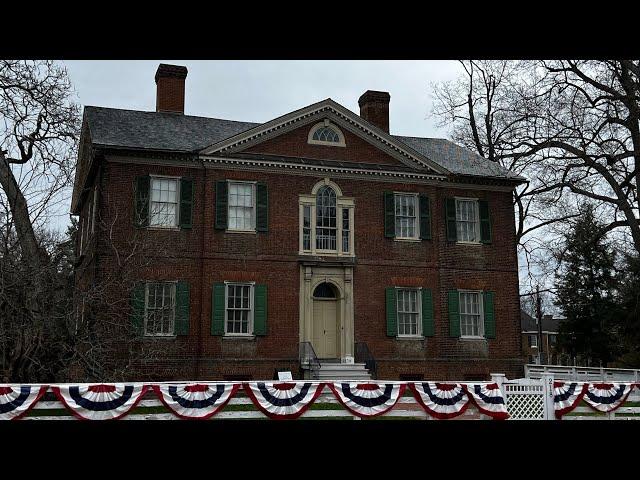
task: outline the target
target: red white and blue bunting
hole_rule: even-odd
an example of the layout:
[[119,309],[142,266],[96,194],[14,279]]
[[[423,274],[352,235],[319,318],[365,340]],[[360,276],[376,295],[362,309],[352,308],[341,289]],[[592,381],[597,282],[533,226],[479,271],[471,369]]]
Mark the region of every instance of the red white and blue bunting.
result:
[[184,383],[186,384],[164,385],[153,385],[153,389],[164,405],[177,416],[184,419],[206,419],[216,414],[219,410],[223,408],[239,388],[240,384],[222,383]]
[[361,417],[370,417],[383,414],[391,409],[397,402],[404,392],[407,384],[389,383],[380,383],[370,382],[357,384],[336,382],[328,384],[330,388],[338,400],[352,413]]
[[587,386],[588,385],[578,382],[554,382],[554,409],[556,418],[559,419],[565,414],[574,409],[582,399]]
[[506,406],[503,394],[497,383],[483,384],[464,384],[462,385],[470,398],[481,412],[495,419],[505,419],[509,417]]
[[138,402],[147,391],[148,386],[139,384],[126,384],[119,383],[115,384],[67,385],[51,386],[52,390],[58,398],[71,412],[76,417],[87,420],[108,420],[120,418],[127,414]]
[[449,384],[433,382],[417,382],[408,384],[417,400],[429,415],[439,419],[447,419],[456,417],[462,414],[468,407],[470,403],[469,397],[460,384]]
[[44,394],[49,386],[43,385],[6,385],[0,385],[0,420],[14,420],[20,418],[25,415]]
[[293,419],[298,417],[304,413],[318,397],[321,393],[325,383],[297,382],[251,382],[244,384],[245,391],[251,399],[256,407],[266,415],[273,419]]
[[627,399],[630,393],[633,388],[633,384],[627,383],[603,383],[599,384],[589,384],[584,394],[583,400],[592,408],[597,411],[605,413],[612,412],[621,406]]

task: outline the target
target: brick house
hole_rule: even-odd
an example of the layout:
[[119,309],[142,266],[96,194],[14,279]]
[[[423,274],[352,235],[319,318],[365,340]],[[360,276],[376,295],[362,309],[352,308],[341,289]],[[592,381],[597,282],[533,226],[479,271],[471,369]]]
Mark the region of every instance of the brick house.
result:
[[535,319],[522,310],[521,315],[522,345],[522,352],[525,362],[531,364],[566,365],[570,365],[572,361],[571,356],[560,349],[557,342],[558,338],[560,325],[562,318],[557,318],[549,314],[543,315],[541,332],[539,332],[538,325]]
[[291,370],[295,377],[314,375],[319,365],[305,361],[316,355],[325,373],[342,366],[342,376],[356,375],[375,364],[378,379],[488,379],[490,372],[504,372],[510,377],[522,375],[517,263],[512,189],[524,179],[446,140],[390,135],[388,92],[367,91],[359,98],[360,116],[328,98],[261,124],[184,115],[186,67],[161,64],[156,72],[157,96],[155,113],[85,106],[71,212],[79,217],[77,285],[81,289],[100,281],[116,260],[113,245],[123,245],[141,231],[169,249],[136,271],[137,283],[131,289],[130,319],[144,342],[163,342],[163,359],[147,367],[161,379],[272,379],[275,370]]

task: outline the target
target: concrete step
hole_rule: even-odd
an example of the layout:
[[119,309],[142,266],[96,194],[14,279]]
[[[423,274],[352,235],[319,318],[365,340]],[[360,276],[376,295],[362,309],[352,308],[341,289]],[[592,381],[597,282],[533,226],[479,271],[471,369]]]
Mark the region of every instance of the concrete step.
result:
[[345,371],[352,370],[366,370],[364,363],[345,364],[335,363],[320,363],[320,369],[325,370]]

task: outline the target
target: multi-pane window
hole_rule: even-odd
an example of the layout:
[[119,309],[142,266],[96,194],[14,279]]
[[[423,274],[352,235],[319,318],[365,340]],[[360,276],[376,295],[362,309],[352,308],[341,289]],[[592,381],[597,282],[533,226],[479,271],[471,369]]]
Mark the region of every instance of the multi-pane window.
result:
[[456,219],[457,237],[458,241],[467,242],[480,242],[479,228],[478,201],[476,200],[456,199]]
[[551,346],[555,346],[557,341],[557,335],[555,334],[549,334],[549,343]]
[[479,292],[460,292],[460,297],[459,301],[460,309],[460,326],[461,336],[465,337],[482,337],[484,334],[481,293]]
[[316,213],[316,249],[323,250],[336,250],[337,225],[336,212],[336,195],[332,187],[326,186],[321,187],[317,194]]
[[398,335],[407,335],[416,336],[420,335],[420,290],[416,289],[397,289],[397,315]]
[[418,238],[417,221],[417,195],[411,194],[394,194],[395,204],[395,230],[397,238]]
[[151,184],[150,221],[150,226],[170,227],[177,226],[178,222],[178,180],[174,178],[151,177]]
[[228,228],[231,230],[255,230],[255,207],[254,184],[248,183],[230,182],[228,192]]
[[303,250],[311,250],[311,205],[304,205],[303,208]]
[[349,214],[349,210],[345,207],[342,211],[342,251],[348,254],[349,250],[350,229]]
[[226,293],[227,301],[225,328],[226,334],[243,334],[248,335],[252,333],[251,325],[252,321],[252,285],[248,284],[227,284],[227,289]]
[[155,282],[146,284],[145,316],[144,329],[145,335],[152,336],[171,336],[175,334],[175,296],[176,282]]
[[334,143],[339,143],[340,139],[338,134],[332,127],[324,126],[319,128],[314,132],[313,136],[313,140],[321,142]]
[[532,347],[537,347],[537,335],[533,334],[530,334],[528,335],[529,339],[529,346]]

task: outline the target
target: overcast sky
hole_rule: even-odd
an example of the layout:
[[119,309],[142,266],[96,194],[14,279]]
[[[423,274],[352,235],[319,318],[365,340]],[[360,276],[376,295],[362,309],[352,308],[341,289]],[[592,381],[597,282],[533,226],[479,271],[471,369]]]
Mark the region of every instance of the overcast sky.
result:
[[358,97],[368,89],[386,91],[391,94],[390,113],[390,129],[392,134],[432,137],[446,137],[447,131],[436,127],[435,119],[431,118],[431,82],[453,79],[459,71],[458,61],[447,61],[216,61],[151,60],[147,61],[66,61],[71,80],[76,88],[80,104],[149,111],[155,110],[155,85],[154,76],[159,62],[187,66],[185,114],[254,122],[263,122],[329,97],[358,114]]

